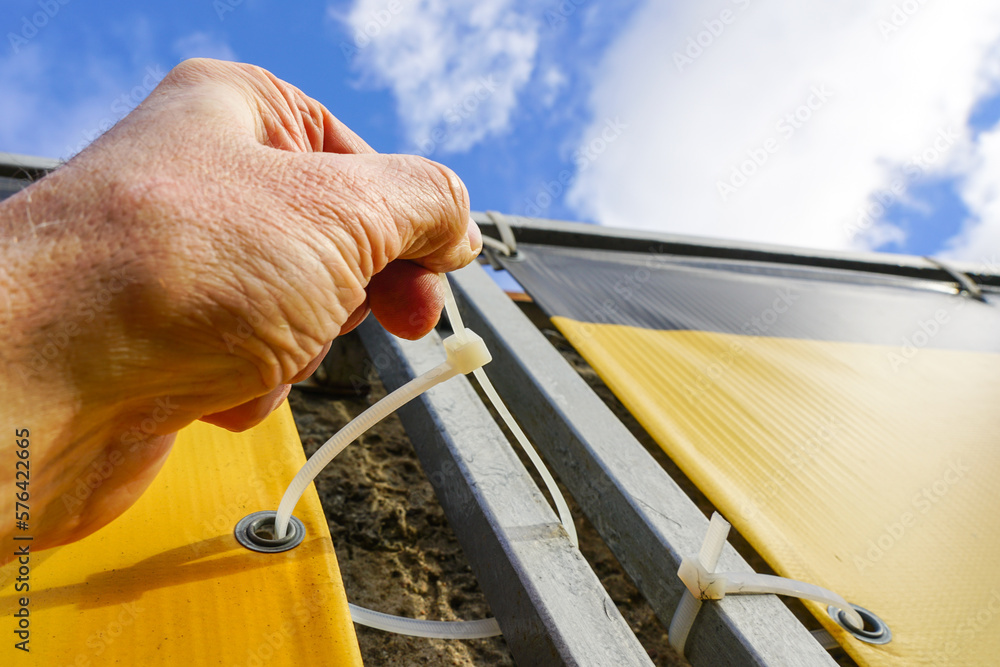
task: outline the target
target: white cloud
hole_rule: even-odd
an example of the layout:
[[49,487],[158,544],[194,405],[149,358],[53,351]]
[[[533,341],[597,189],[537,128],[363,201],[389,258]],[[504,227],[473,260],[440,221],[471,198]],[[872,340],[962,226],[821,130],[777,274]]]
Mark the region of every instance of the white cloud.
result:
[[176,40],[173,45],[173,49],[181,60],[197,57],[202,57],[230,61],[235,61],[236,57],[232,49],[225,40],[206,32],[197,31]]
[[509,128],[519,92],[532,76],[539,37],[538,20],[517,10],[514,0],[483,0],[473,5],[457,0],[356,0],[347,16],[341,17],[331,8],[329,16],[344,23],[350,37],[340,45],[345,56],[352,58],[366,79],[375,85],[390,87],[396,97],[399,114],[416,151],[427,154],[434,150],[462,152],[488,137],[499,135]]
[[[999,72],[986,66],[987,56],[1000,38],[1000,6],[993,0],[964,0],[950,3],[894,0],[801,3],[794,0],[670,3],[648,0],[608,51],[596,77],[591,98],[593,121],[582,142],[588,156],[567,201],[580,213],[605,224],[824,248],[874,247],[903,233],[880,222],[858,225],[859,211],[876,210],[877,196],[887,203],[907,196],[891,189],[896,178],[908,185],[930,177],[962,177],[974,167],[985,181],[981,188],[971,179],[966,199],[982,215],[991,201],[994,221],[1000,209],[989,193],[987,169],[1000,178],[1000,156],[987,150],[983,134],[976,146],[965,125],[974,102],[996,86]],[[601,134],[616,119],[627,127],[612,141],[601,141]],[[972,226],[964,233],[969,243],[986,242]],[[740,167],[753,174],[741,181]],[[719,182],[734,188],[720,194]]]
[[568,83],[568,79],[558,66],[552,65],[548,65],[540,77],[543,88],[540,100],[542,106],[547,108],[552,106],[562,91]]
[[980,135],[971,162],[970,174],[960,191],[963,201],[973,214],[973,218],[967,222],[962,232],[952,239],[942,256],[949,259],[965,260],[976,265],[982,265],[995,272],[1000,271],[1000,128]]

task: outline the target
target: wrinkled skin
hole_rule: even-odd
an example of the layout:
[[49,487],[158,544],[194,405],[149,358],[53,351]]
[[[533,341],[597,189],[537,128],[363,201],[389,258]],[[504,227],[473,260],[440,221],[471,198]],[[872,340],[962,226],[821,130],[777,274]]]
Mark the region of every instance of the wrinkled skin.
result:
[[31,528],[34,551],[80,539],[117,517],[136,501],[162,467],[178,429],[199,419],[234,431],[254,426],[281,403],[292,384],[313,372],[334,337],[353,329],[370,311],[395,335],[418,339],[435,325],[443,305],[435,273],[457,269],[473,260],[481,247],[463,184],[449,169],[420,157],[378,154],[315,101],[258,67],[195,59],[177,66],[136,110],[69,163],[0,206],[0,378],[4,391],[0,471],[4,537],[13,533],[14,428],[31,431]]

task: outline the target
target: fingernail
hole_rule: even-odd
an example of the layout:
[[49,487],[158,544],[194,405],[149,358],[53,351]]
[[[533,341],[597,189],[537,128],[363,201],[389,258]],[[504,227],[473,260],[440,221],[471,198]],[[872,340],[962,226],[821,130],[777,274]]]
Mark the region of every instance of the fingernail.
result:
[[470,247],[474,254],[478,254],[482,249],[482,234],[476,222],[470,217],[468,223],[468,236]]

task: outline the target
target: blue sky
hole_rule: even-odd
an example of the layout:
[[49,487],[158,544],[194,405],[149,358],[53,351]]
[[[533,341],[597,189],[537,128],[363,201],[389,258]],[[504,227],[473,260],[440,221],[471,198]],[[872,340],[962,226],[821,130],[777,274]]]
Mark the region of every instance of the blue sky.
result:
[[6,0],[0,12],[0,151],[67,158],[142,99],[160,76],[185,57],[204,56],[241,60],[265,67],[320,101],[381,152],[417,152],[450,165],[468,184],[474,208],[680,233],[824,248],[845,248],[935,255],[993,266],[1000,250],[1000,7],[987,0],[805,3],[788,0],[627,0],[622,2],[489,0],[348,0],[340,1],[206,0],[166,3]]

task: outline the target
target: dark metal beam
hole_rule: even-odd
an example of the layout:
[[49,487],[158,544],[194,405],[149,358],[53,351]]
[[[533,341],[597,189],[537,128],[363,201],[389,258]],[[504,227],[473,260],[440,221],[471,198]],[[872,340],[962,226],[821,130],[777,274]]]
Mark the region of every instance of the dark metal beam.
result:
[[[879,273],[953,283],[952,275],[922,257],[903,255],[808,249],[748,242],[739,242],[642,230],[633,230],[588,224],[511,216],[500,216],[513,231],[516,242],[697,257],[756,261],[821,267]],[[980,285],[1000,288],[1000,265],[995,257],[979,265],[959,262],[951,263],[950,267],[967,275]],[[474,212],[472,216],[485,234],[500,239],[500,233],[494,221],[486,213]]]
[[0,152],[0,177],[32,181],[39,179],[62,164],[60,160],[10,153]]

